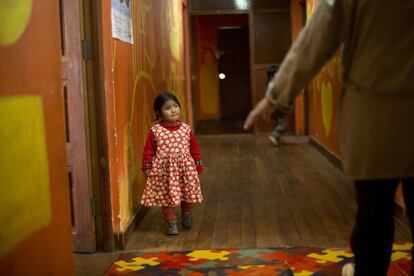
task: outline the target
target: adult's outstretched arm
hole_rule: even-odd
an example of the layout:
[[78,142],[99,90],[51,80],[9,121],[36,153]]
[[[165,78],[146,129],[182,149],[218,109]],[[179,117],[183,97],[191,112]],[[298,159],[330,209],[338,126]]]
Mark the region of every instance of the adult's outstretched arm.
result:
[[268,87],[265,97],[257,104],[249,114],[244,124],[243,128],[247,130],[252,126],[259,116],[263,116],[268,118],[273,110],[278,109],[287,114],[292,108],[292,103],[297,94],[302,90],[319,71],[324,64],[334,55],[343,39],[344,27],[344,23],[343,5],[342,0],[321,0],[311,19],[301,32],[298,38],[292,46],[287,54],[276,75]]

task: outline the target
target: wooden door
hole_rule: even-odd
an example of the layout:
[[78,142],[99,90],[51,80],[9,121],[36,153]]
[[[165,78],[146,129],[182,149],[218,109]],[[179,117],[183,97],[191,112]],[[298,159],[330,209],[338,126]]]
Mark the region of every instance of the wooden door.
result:
[[80,20],[81,16],[79,1],[67,0],[60,0],[61,32],[62,55],[61,59],[62,63],[62,91],[64,99],[67,154],[68,164],[69,193],[70,195],[73,248],[75,252],[96,252],[96,246],[95,227],[94,214],[94,200],[92,194],[92,186],[91,175],[89,171],[89,153],[87,139],[87,105],[85,92],[83,88],[82,61],[82,48]]
[[218,35],[219,44],[218,46],[220,55],[219,62],[219,73],[225,74],[225,78],[220,80],[220,92],[221,120],[244,120],[247,116],[251,108],[250,81],[249,41],[248,28],[246,27],[236,27],[234,28],[219,28]]

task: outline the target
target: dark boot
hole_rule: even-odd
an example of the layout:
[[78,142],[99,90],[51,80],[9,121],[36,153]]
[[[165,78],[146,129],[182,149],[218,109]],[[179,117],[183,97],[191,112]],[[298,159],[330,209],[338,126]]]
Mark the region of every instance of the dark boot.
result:
[[191,229],[192,225],[192,217],[191,212],[183,212],[182,215],[182,226],[186,229]]
[[176,220],[171,220],[167,221],[167,227],[166,234],[169,235],[176,235],[178,234],[178,230],[176,222]]

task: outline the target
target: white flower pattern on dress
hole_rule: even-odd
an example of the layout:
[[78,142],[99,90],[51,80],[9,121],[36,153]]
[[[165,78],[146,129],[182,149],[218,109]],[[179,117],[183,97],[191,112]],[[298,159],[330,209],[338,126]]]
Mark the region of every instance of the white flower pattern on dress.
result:
[[181,201],[185,201],[189,203],[198,203],[203,200],[198,173],[196,169],[196,165],[190,153],[190,139],[191,129],[189,125],[182,123],[180,127],[176,130],[169,130],[159,124],[154,125],[151,129],[154,134],[157,147],[156,153],[152,161],[153,166],[147,179],[146,185],[142,197],[141,204],[149,207],[156,206],[172,207],[180,205]]

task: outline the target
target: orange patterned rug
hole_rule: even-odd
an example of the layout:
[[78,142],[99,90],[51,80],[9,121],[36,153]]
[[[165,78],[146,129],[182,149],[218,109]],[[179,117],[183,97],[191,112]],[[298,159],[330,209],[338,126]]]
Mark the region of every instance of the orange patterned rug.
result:
[[[352,261],[353,255],[348,247],[291,247],[285,248],[238,249],[221,250],[202,250],[171,252],[147,253],[143,252],[121,253],[116,261],[107,271],[106,275],[188,275],[192,276],[205,275],[275,275],[288,276],[292,275],[303,276],[313,275],[317,276],[340,275],[342,266],[347,262]],[[388,276],[396,276],[411,275],[411,243],[405,244],[395,244],[393,248],[392,262],[389,268]]]

